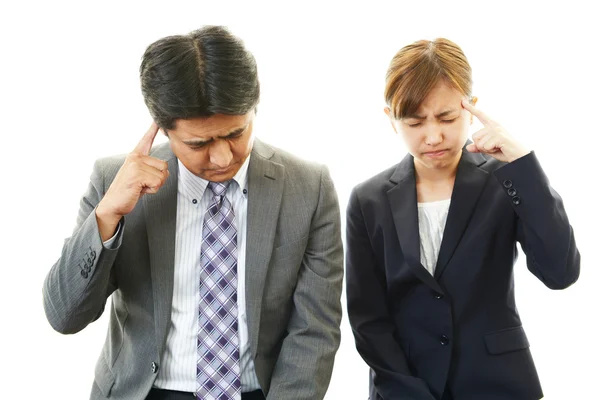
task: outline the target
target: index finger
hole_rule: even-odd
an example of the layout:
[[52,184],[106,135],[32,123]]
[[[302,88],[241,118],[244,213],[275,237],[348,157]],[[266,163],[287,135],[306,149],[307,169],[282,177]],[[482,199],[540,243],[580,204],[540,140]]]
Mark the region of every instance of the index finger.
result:
[[136,146],[132,152],[137,153],[143,155],[149,155],[151,147],[159,129],[158,125],[153,121],[150,127]]
[[492,122],[492,120],[482,111],[478,109],[469,103],[467,100],[463,99],[462,102],[462,106],[479,120],[482,124],[486,125]]

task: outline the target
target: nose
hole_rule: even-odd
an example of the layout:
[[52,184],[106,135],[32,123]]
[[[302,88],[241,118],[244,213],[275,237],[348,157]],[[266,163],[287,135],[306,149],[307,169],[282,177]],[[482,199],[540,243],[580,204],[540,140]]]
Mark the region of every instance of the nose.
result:
[[210,162],[215,165],[219,168],[225,168],[229,166],[233,158],[233,154],[227,141],[223,140],[216,140],[210,147],[209,154]]
[[443,135],[442,128],[441,124],[437,123],[429,123],[425,136],[425,143],[430,146],[434,146],[438,145],[443,142]]

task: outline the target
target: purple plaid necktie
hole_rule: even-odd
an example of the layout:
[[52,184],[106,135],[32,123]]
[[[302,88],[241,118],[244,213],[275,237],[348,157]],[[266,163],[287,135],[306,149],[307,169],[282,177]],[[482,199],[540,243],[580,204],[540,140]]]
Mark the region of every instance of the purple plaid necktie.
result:
[[240,359],[238,328],[237,287],[237,232],[234,219],[234,209],[225,194],[231,181],[225,182],[210,182],[208,187],[214,194],[204,218],[202,234],[200,296],[197,375],[197,399],[208,400],[241,400]]

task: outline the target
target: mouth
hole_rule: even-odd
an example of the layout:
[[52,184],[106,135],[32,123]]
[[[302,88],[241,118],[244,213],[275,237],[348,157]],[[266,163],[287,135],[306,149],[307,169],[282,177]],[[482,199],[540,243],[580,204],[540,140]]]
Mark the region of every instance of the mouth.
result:
[[428,152],[422,153],[426,156],[429,157],[436,158],[444,156],[447,152],[447,150],[439,150],[437,151]]
[[235,164],[232,164],[227,167],[219,169],[211,169],[209,170],[212,174],[219,175],[230,173]]

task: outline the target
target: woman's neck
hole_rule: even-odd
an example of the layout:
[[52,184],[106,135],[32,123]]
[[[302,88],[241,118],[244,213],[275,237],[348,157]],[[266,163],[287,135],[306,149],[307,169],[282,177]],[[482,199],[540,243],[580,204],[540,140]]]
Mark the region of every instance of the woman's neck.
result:
[[419,161],[415,160],[414,164],[417,183],[434,184],[453,181],[456,175],[460,158],[458,158],[451,163],[441,168],[431,168],[426,166]]
[[457,161],[443,168],[429,168],[415,160],[415,168],[416,182],[417,200],[419,203],[423,203],[444,200],[451,198],[453,190],[459,159],[455,160]]

